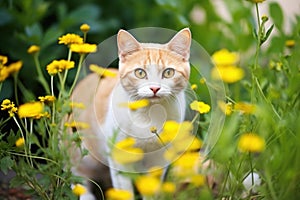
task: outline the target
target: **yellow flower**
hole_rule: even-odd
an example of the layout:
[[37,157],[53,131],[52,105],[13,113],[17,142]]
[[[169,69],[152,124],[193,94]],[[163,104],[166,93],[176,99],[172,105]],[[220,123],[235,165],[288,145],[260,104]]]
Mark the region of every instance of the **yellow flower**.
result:
[[3,99],[1,106],[1,110],[7,110],[11,108],[12,107],[14,107],[14,103],[9,100],[10,99],[5,99],[4,101]]
[[241,112],[243,114],[253,114],[255,112],[256,108],[257,107],[253,104],[242,102],[238,102],[240,103],[236,103],[234,106],[234,109]]
[[149,106],[150,103],[148,99],[143,99],[139,100],[127,103],[121,103],[120,106],[123,107],[127,107],[132,110],[134,111],[135,110],[143,108]]
[[51,116],[48,112],[45,112],[41,113],[35,116],[34,119],[39,119],[43,117],[48,118],[52,117]]
[[70,102],[70,106],[73,110],[73,108],[85,109],[86,108],[84,104],[81,102]]
[[159,134],[160,138],[163,142],[163,143],[167,143],[173,141],[174,139],[179,140],[183,138],[190,133],[190,132],[193,128],[193,127],[192,123],[187,121],[181,123],[177,123],[176,121],[169,120],[171,121],[166,121],[163,127],[163,131]]
[[151,126],[150,128],[150,132],[156,134],[157,134],[157,127],[155,126]]
[[1,67],[0,70],[0,82],[2,82],[8,78],[10,74],[9,75],[9,71],[7,67]]
[[212,78],[216,80],[221,80],[227,83],[232,83],[236,82],[240,80],[244,77],[244,71],[243,69],[236,66],[220,66],[218,67],[214,67],[211,72]]
[[138,148],[130,147],[132,148],[120,149],[114,148],[112,152],[112,157],[117,163],[125,165],[127,164],[134,163],[142,159],[143,159],[144,153],[142,149]]
[[265,22],[269,20],[269,17],[266,15],[262,15],[261,19],[264,23]]
[[286,40],[285,42],[285,46],[289,48],[290,48],[294,47],[296,42],[294,41],[296,40]]
[[261,152],[265,149],[265,140],[261,137],[258,135],[254,133],[247,133],[240,136],[238,143],[238,147],[241,152],[252,152],[256,153]]
[[128,200],[132,199],[133,195],[132,193],[126,190],[113,188],[111,188],[106,191],[106,198],[109,200]]
[[206,179],[204,175],[200,174],[195,174],[197,175],[194,175],[190,177],[190,183],[194,184],[193,185],[197,187],[201,187],[201,186],[205,185]]
[[79,35],[75,34],[72,34],[68,33],[68,34],[62,36],[58,38],[59,42],[57,43],[62,44],[68,45],[75,44],[82,44],[83,42],[83,37],[82,39]]
[[9,74],[13,74],[19,72],[23,64],[22,61],[18,61],[13,63],[12,63],[8,66],[8,70]]
[[40,47],[36,45],[34,45],[30,46],[27,50],[27,53],[32,54],[34,54],[40,51]]
[[160,187],[160,182],[159,178],[158,178],[151,176],[139,176],[135,181],[135,185],[140,193],[141,194],[145,196],[150,196],[154,195],[159,191]]
[[19,106],[18,110],[18,114],[20,118],[26,118],[26,117],[30,118],[34,118],[40,116],[41,113],[42,115],[43,108],[43,104],[40,102],[32,102],[30,103],[26,103],[22,105]]
[[87,191],[87,190],[84,186],[80,184],[76,184],[73,188],[72,191],[76,196],[80,196],[86,193]]
[[82,122],[74,121],[72,122],[63,124],[67,127],[72,128],[79,130],[84,129],[88,129],[90,127],[88,123]]
[[181,153],[178,153],[177,149],[172,147],[172,146],[170,147],[164,152],[163,157],[168,161],[172,162],[177,159],[179,158],[180,154]]
[[3,100],[3,101],[1,105],[1,110],[7,110],[9,114],[10,117],[13,117],[17,111],[18,110],[16,106],[15,108],[15,104],[8,99],[7,99]]
[[63,71],[66,70],[73,68],[74,68],[75,64],[75,62],[73,61],[62,60],[64,59],[60,60],[55,60],[51,62],[51,63],[47,65],[47,70],[48,72],[51,76]]
[[161,176],[163,173],[163,168],[159,166],[154,166],[149,169],[147,174],[150,176],[158,177],[162,177]]
[[7,56],[0,55],[0,66],[6,64],[8,60]]
[[117,75],[116,73],[108,70],[108,69],[100,67],[100,66],[93,64],[91,64],[89,68],[91,71],[96,73],[101,77],[116,77]]
[[231,102],[226,103],[222,101],[218,101],[218,105],[220,108],[225,114],[225,115],[229,115],[231,114],[233,110],[233,106]]
[[47,96],[41,96],[37,98],[42,102],[47,103],[45,104],[50,103],[51,103],[55,101],[56,100],[55,96],[49,95],[45,95]]
[[80,26],[80,30],[84,33],[88,32],[90,30],[90,26],[87,24],[83,24]]
[[195,136],[191,134],[188,135],[182,138],[178,139],[176,138],[173,143],[174,148],[179,152],[190,151],[199,151],[202,146],[203,142]]
[[183,154],[172,164],[176,167],[180,167],[182,169],[189,169],[193,168],[199,164],[200,164],[200,154],[197,152],[187,152]]
[[239,56],[238,54],[234,52],[230,52],[226,49],[222,49],[216,52],[212,55],[212,58],[216,66],[232,66],[236,65],[239,61]]
[[269,68],[271,69],[275,69],[277,71],[281,71],[283,68],[283,63],[281,61],[277,61],[271,60],[269,63]]
[[162,191],[166,193],[170,193],[173,194],[174,193],[176,189],[176,185],[174,183],[170,182],[164,182],[162,185]]
[[205,78],[202,78],[198,81],[202,84],[205,84],[206,80]]
[[134,138],[130,137],[129,137],[127,138],[126,138],[116,143],[115,146],[117,148],[124,149],[133,147],[135,143],[136,142]]
[[97,51],[97,46],[96,44],[92,44],[85,43],[81,44],[71,44],[70,47],[71,51],[74,52],[81,54],[83,54],[92,53]]
[[197,90],[198,86],[197,88],[197,84],[192,84],[191,87],[192,90]]
[[198,173],[198,169],[201,163],[200,160],[200,156],[199,152],[186,152],[179,156],[179,157],[173,164],[173,174],[177,176],[178,177],[189,177],[194,175]]
[[20,147],[24,146],[25,142],[25,140],[22,136],[21,138],[17,139],[15,143],[16,147]]
[[234,52],[230,52],[226,49],[223,49],[216,52],[212,55],[212,58],[215,64],[215,66],[212,70],[211,72],[212,76],[213,79],[218,80],[222,80],[225,82],[229,83],[233,83],[240,80],[244,77],[244,71],[240,68],[235,65],[239,62],[239,56],[238,54]]
[[190,104],[190,108],[193,110],[197,111],[201,114],[208,113],[210,111],[210,107],[209,105],[204,103],[205,102],[201,102],[194,100],[196,101],[194,101]]
[[111,155],[114,160],[120,164],[127,164],[136,162],[144,158],[144,153],[142,149],[134,147],[135,141],[135,139],[133,138],[126,138],[116,143],[113,149],[112,150]]

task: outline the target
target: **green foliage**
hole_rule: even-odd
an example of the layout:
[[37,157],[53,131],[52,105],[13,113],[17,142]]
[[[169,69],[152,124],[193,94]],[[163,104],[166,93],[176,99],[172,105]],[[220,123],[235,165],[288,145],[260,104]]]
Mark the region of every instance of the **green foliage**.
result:
[[[253,14],[260,5],[247,1],[225,0],[224,5],[229,14],[228,18],[224,18],[216,8],[214,2],[206,0],[201,1],[191,0],[186,1],[156,0],[102,1],[90,0],[82,2],[69,0],[61,2],[55,1],[33,0],[11,1],[0,1],[0,54],[8,56],[10,61],[23,60],[23,66],[20,72],[0,83],[0,99],[15,99],[17,106],[25,102],[37,100],[38,96],[49,95],[41,83],[43,78],[50,88],[51,79],[46,72],[46,67],[52,60],[65,58],[67,54],[66,48],[57,42],[57,38],[67,33],[80,33],[78,28],[83,22],[92,26],[87,39],[92,42],[99,42],[116,33],[119,28],[129,29],[138,27],[151,26],[178,29],[188,26],[192,31],[193,39],[200,43],[210,54],[223,48],[239,53],[240,57],[239,66],[245,71],[245,77],[240,81],[230,84],[225,84],[226,92],[226,101],[233,105],[232,114],[227,115],[222,133],[214,147],[207,156],[212,163],[204,173],[209,177],[214,177],[216,186],[213,190],[207,185],[200,188],[178,189],[178,199],[279,199],[298,199],[300,195],[300,133],[300,119],[299,115],[300,105],[299,67],[300,47],[300,16],[296,16],[289,34],[284,27],[285,16],[279,4],[275,2],[269,3],[270,18],[275,25],[261,19],[260,13]],[[69,146],[61,147],[60,142],[63,138],[72,141],[78,148],[80,144],[80,134],[70,135],[62,123],[64,118],[70,114],[71,110],[68,99],[68,90],[74,81],[75,73],[70,72],[65,83],[58,78],[54,78],[54,93],[59,97],[54,105],[47,105],[46,110],[51,113],[53,118],[30,121],[17,118],[8,118],[7,112],[1,111],[0,136],[0,170],[5,173],[12,169],[18,174],[11,182],[11,186],[28,186],[30,194],[46,199],[76,199],[69,185],[83,181],[82,178],[72,175],[68,151]],[[257,153],[241,152],[238,145],[241,136],[249,132],[258,134],[265,142],[265,149]],[[209,86],[199,82],[200,78],[192,67],[191,84],[197,84],[196,94],[203,102],[210,102]],[[254,188],[245,189],[243,183],[246,175],[256,172],[263,182]],[[245,113],[233,108],[242,101],[257,106],[254,113]],[[29,45],[37,45],[41,47],[38,57],[39,66],[27,51]],[[208,125],[209,114],[201,117],[200,129],[204,138]],[[17,147],[14,142],[25,134],[26,144],[24,148]],[[295,45],[286,45],[287,40],[292,40]],[[160,199],[173,199],[171,197],[162,195]],[[87,154],[87,149],[81,149],[83,156]],[[195,13],[200,13],[202,17],[195,17]],[[40,75],[35,65],[41,70]],[[80,59],[78,54],[74,60]]]

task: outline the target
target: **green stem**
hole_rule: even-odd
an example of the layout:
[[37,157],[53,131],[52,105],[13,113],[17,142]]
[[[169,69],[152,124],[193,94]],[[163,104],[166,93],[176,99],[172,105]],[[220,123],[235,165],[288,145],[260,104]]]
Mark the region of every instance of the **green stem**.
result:
[[255,6],[256,10],[256,14],[258,26],[257,37],[257,42],[256,46],[255,59],[254,64],[252,70],[252,82],[251,99],[251,103],[255,103],[256,94],[255,96],[256,89],[264,100],[266,102],[270,105],[272,110],[278,119],[281,119],[280,115],[278,113],[275,109],[273,105],[268,100],[264,94],[257,78],[254,73],[257,68],[258,68],[259,62],[259,58],[261,42],[262,30],[264,25],[264,21],[261,23],[259,11],[258,7],[258,3],[256,3]]
[[65,87],[64,83],[64,79],[61,74],[62,73],[58,73],[58,75],[61,87],[60,86],[60,91],[58,97],[58,98],[62,98],[61,97],[64,92],[65,88],[64,85]]
[[[67,68],[64,72],[64,75],[62,79],[60,79],[61,83],[61,89],[59,94],[59,98],[61,97],[63,90],[64,92],[66,80],[68,75],[68,70]],[[70,61],[72,56],[72,52],[69,48],[68,57],[68,61]]]
[[17,89],[18,74],[19,73],[15,73],[13,76],[14,82],[14,91],[15,95],[16,105],[19,105],[19,101]]
[[231,170],[227,169],[228,170],[224,181],[222,187],[220,195],[220,199],[223,199],[224,195],[225,188],[227,184],[228,178],[229,180],[230,171]]
[[[240,179],[239,174],[242,166],[242,162],[243,163],[246,156],[247,155],[243,154],[240,162],[238,168],[237,167],[236,174],[237,174],[239,179]],[[234,196],[234,194],[236,191],[238,187],[237,188],[236,184],[232,190],[231,196]]]
[[69,95],[70,97],[76,84],[79,77],[80,72],[82,67],[82,65],[84,58],[85,55],[83,54],[81,54],[80,57],[77,70],[75,77],[75,78],[69,92]]
[[268,106],[269,104],[271,108],[274,113],[279,120],[281,120],[281,117],[276,110],[271,102],[267,99],[262,90],[262,88],[261,88],[257,78],[255,78],[255,82],[257,86],[259,92],[262,97],[263,97],[264,101],[268,103]]
[[56,106],[54,101],[52,104],[52,124],[56,123],[55,122],[55,116]]
[[239,102],[240,100],[240,92],[241,94],[240,89],[240,84],[234,84],[234,93],[235,101]]
[[87,32],[84,32],[83,39],[84,42],[86,42],[87,34]]
[[68,61],[70,61],[72,56],[72,52],[70,48],[69,47],[68,57]]
[[54,96],[54,76],[51,76],[51,95]]
[[255,99],[256,97],[255,92],[256,80],[255,82],[256,77],[254,73],[257,68],[258,68],[259,58],[260,49],[261,35],[261,27],[259,11],[258,7],[258,3],[255,4],[256,12],[258,27],[257,36],[255,57],[254,64],[252,68],[252,81],[251,98],[251,103],[255,103]]
[[30,125],[29,134],[26,134],[29,136],[27,137],[28,143],[29,157],[31,166],[33,167],[33,163],[31,153],[31,142],[29,138],[30,138],[33,133],[33,120],[34,119],[30,118]]
[[38,58],[38,54],[35,54],[34,56],[34,60],[36,68],[38,75],[38,80],[42,85],[48,95],[50,92],[50,90],[45,78],[41,70],[41,68],[40,63]]
[[191,122],[191,124],[194,124],[196,120],[199,116],[199,115],[198,111],[197,113],[194,117]]
[[[18,127],[20,131],[22,138],[26,139],[25,138],[25,136],[23,131],[15,116],[13,116],[13,119]],[[24,144],[24,150],[27,162],[29,163],[28,156],[29,156],[27,150],[26,145],[25,146]],[[26,144],[26,142],[28,141],[25,140],[25,145]]]

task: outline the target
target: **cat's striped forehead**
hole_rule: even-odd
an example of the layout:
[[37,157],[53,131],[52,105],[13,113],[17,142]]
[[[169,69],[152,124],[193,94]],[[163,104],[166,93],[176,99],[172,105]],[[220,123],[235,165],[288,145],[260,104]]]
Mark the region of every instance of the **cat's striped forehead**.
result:
[[127,55],[126,58],[121,61],[120,61],[119,65],[121,65],[120,70],[120,76],[123,77],[123,76],[137,68],[141,68],[146,69],[151,66],[156,66],[158,71],[161,71],[165,69],[170,67],[174,69],[182,74],[184,78],[189,79],[190,69],[189,62],[184,59],[179,55],[167,49],[161,48],[143,48],[143,49],[135,52],[130,55]]

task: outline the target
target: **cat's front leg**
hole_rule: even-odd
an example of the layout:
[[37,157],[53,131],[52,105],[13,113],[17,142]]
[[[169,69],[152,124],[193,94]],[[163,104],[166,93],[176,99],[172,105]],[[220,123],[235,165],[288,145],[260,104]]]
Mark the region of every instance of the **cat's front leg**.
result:
[[126,177],[120,173],[121,172],[117,169],[120,169],[120,166],[114,162],[110,157],[108,160],[109,164],[111,177],[112,181],[112,184],[114,188],[119,189],[126,190],[134,194],[133,186],[131,181],[130,178]]

